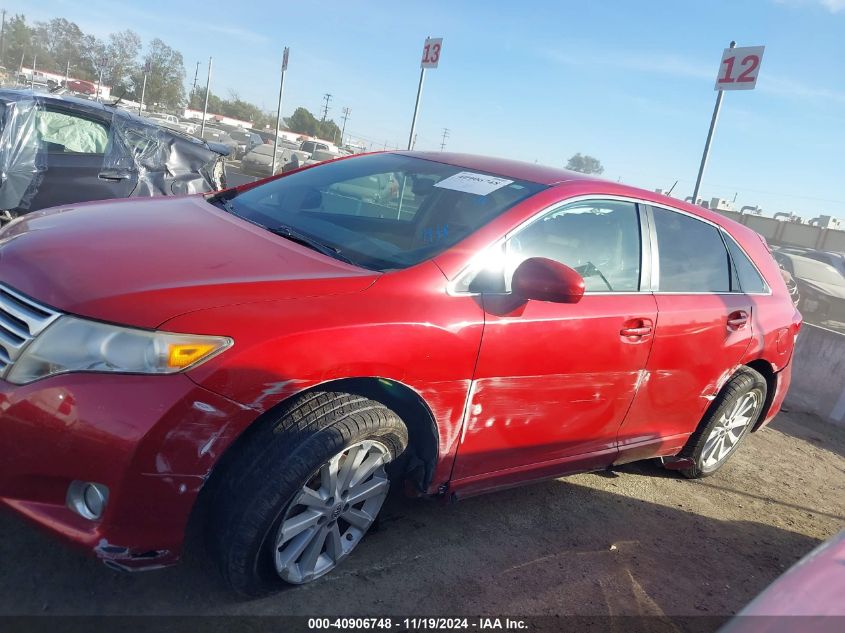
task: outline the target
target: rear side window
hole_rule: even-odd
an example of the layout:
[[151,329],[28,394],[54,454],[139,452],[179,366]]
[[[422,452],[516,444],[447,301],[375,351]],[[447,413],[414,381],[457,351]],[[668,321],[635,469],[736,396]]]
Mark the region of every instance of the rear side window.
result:
[[768,287],[752,263],[731,236],[724,234],[725,240],[731,260],[733,276],[739,282],[739,288],[732,288],[735,290],[740,290],[746,293],[763,293],[768,291]]
[[703,292],[731,292],[730,280],[729,258],[719,231],[716,227],[686,215],[660,208],[653,207],[653,212],[659,252],[659,291],[666,292],[694,293]]

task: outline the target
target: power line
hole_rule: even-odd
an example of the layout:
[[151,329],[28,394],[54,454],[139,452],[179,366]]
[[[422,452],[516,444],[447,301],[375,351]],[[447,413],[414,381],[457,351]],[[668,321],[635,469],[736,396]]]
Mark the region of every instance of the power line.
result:
[[330,109],[329,104],[332,97],[331,93],[326,93],[323,97],[325,104],[323,108],[323,112],[321,120],[323,122],[325,122],[329,109]]
[[451,131],[447,128],[443,128],[441,143],[440,148],[441,151],[444,151],[446,145],[446,141],[449,137]]

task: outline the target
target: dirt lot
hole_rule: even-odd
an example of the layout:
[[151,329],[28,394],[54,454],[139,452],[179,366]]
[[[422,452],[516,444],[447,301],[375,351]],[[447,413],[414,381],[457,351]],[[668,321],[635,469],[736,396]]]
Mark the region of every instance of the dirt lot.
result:
[[785,569],[845,524],[845,431],[797,414],[781,414],[770,429],[754,435],[719,475],[693,483],[645,463],[626,466],[613,473],[581,475],[467,500],[454,505],[394,498],[388,502],[380,527],[338,571],[318,582],[265,599],[245,601],[227,593],[200,552],[193,549],[179,567],[133,575],[117,573],[43,536],[15,517],[0,514],[0,614],[245,614],[446,615],[619,614],[722,615],[734,613]]

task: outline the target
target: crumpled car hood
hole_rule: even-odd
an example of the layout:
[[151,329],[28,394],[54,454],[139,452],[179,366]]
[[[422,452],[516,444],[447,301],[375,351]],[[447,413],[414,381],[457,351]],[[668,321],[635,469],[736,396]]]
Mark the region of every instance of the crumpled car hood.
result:
[[113,200],[41,211],[23,217],[0,231],[0,282],[36,300],[59,310],[109,322],[152,328],[177,315],[208,308],[240,303],[360,292],[373,283],[379,274],[353,266],[316,252],[231,215],[206,202],[202,196]]

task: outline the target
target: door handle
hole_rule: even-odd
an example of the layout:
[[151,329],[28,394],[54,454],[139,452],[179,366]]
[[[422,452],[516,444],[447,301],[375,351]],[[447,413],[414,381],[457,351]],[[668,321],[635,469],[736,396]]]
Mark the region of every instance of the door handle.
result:
[[648,326],[642,326],[644,327],[639,327],[623,328],[620,332],[621,335],[631,337],[639,337],[644,336],[648,334],[652,331],[652,328]]
[[98,178],[105,180],[118,181],[126,179],[130,177],[130,173],[128,171],[115,169],[107,169],[102,171],[98,174]]
[[732,330],[736,330],[744,328],[747,325],[749,316],[747,312],[743,310],[737,310],[728,315],[727,322],[727,327]]
[[620,331],[620,336],[631,338],[638,338],[646,336],[652,332],[653,328],[652,323],[650,319],[630,319]]

